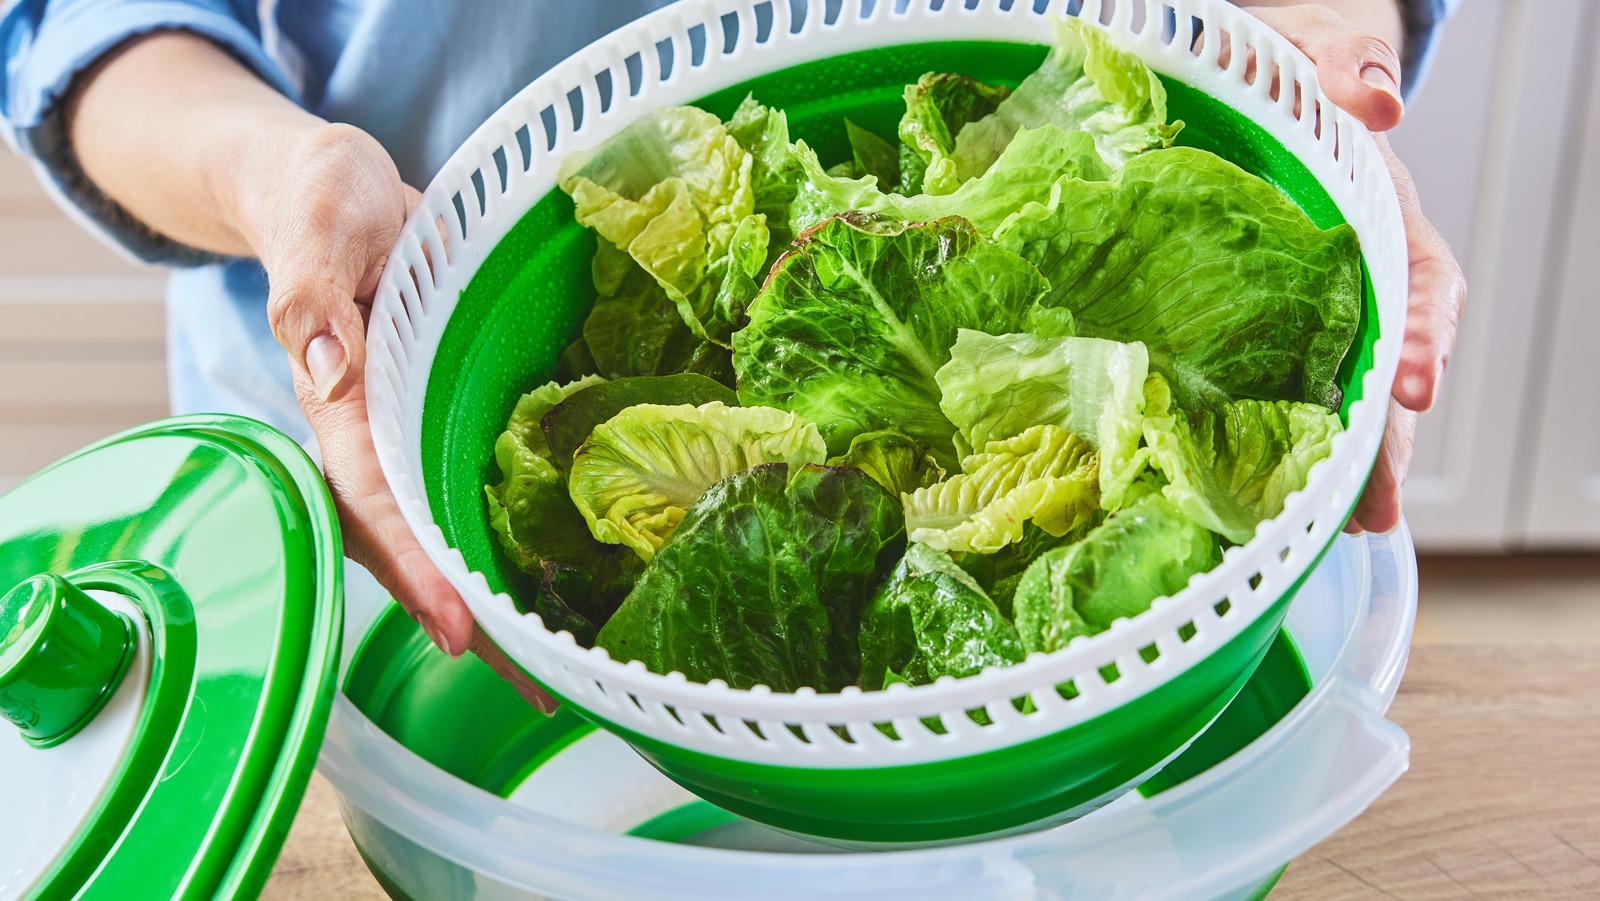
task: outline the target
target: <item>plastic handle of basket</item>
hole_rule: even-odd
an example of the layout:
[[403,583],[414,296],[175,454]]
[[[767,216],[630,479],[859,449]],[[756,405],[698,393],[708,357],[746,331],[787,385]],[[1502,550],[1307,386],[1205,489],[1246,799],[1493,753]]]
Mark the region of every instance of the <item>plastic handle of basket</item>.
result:
[[1382,714],[1387,711],[1393,700],[1405,668],[1416,618],[1418,585],[1415,551],[1408,526],[1403,522],[1389,535],[1366,535],[1368,547],[1369,598],[1367,616],[1354,651],[1343,668],[1356,683],[1370,690],[1370,702],[1375,712]]

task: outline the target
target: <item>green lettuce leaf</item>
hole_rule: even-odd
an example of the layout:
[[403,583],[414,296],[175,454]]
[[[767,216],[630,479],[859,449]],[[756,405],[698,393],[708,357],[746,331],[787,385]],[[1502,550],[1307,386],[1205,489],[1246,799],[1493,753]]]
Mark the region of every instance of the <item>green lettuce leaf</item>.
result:
[[955,137],[965,125],[989,115],[1011,93],[1008,88],[977,81],[965,75],[946,73],[926,73],[914,84],[906,87],[904,97],[906,110],[899,124],[901,193],[948,194],[960,186],[951,156],[955,148]]
[[992,553],[1022,538],[1024,526],[1031,522],[1050,535],[1063,536],[1094,514],[1099,502],[1097,453],[1081,438],[1055,425],[1037,425],[1010,439],[988,443],[981,452],[964,458],[961,473],[905,496],[906,525],[911,539],[941,550],[965,553]]
[[1105,31],[1075,17],[1055,22],[1056,45],[1041,67],[1028,77],[991,114],[959,130],[951,157],[958,182],[981,176],[1002,154],[1021,129],[1052,125],[1069,132],[1089,133],[1102,159],[1114,170],[1132,157],[1147,150],[1169,147],[1182,123],[1166,124],[1166,93],[1160,79],[1134,55],[1118,48]]
[[697,406],[715,401],[730,406],[737,406],[737,395],[722,383],[698,374],[683,373],[674,375],[635,377],[591,384],[572,393],[543,415],[539,423],[547,442],[551,460],[564,476],[570,469],[574,455],[595,428],[630,407],[643,404],[670,406],[685,405]]
[[930,445],[888,430],[861,434],[852,439],[848,452],[828,459],[827,466],[850,466],[860,469],[897,496],[937,483],[944,477],[944,471],[933,454]]
[[1027,568],[1047,551],[1076,543],[1105,520],[1104,510],[1097,510],[1064,535],[1052,535],[1031,522],[1024,524],[1020,538],[993,552],[957,554],[951,556],[989,596],[1003,616],[1010,620],[1013,616],[1013,599],[1017,585]]
[[943,675],[961,677],[976,674],[986,667],[1022,662],[1024,655],[1016,630],[972,578],[941,551],[914,542],[907,546],[905,555],[873,597],[862,616],[860,631],[861,672],[860,685],[866,689],[882,689],[895,680],[924,685]]
[[955,430],[939,408],[940,390],[934,379],[961,327],[1005,332],[1014,330],[1024,311],[1047,286],[1034,266],[980,237],[970,224],[956,217],[912,227],[855,217],[830,219],[780,261],[749,311],[749,323],[733,336],[740,402],[789,409],[818,424],[832,454],[844,454],[856,435],[892,429],[933,448],[941,463],[954,464],[951,441]]
[[872,176],[878,185],[887,190],[898,190],[900,186],[900,166],[898,152],[895,147],[876,134],[859,126],[847,118],[845,122],[847,137],[852,149],[852,157],[848,177]]
[[1281,513],[1286,496],[1304,487],[1311,467],[1330,454],[1333,436],[1343,429],[1338,416],[1317,405],[1286,402],[1238,401],[1189,414],[1171,408],[1163,385],[1153,385],[1143,429],[1153,467],[1167,480],[1162,493],[1188,518],[1238,544],[1247,543],[1258,524]]
[[1026,651],[1056,651],[1076,637],[1105,631],[1119,617],[1131,618],[1147,610],[1156,598],[1178,593],[1193,575],[1211,569],[1221,561],[1221,552],[1215,536],[1186,517],[1160,495],[1147,495],[1136,503],[1113,514],[1078,543],[1045,552],[1022,576],[1014,595],[1015,623]]
[[553,463],[539,420],[554,406],[578,391],[603,383],[602,378],[590,377],[566,385],[552,382],[521,396],[495,446],[495,462],[502,476],[499,481],[485,486],[490,525],[510,561],[533,580],[524,611],[538,613],[551,631],[567,630],[586,645],[626,591],[626,576],[615,550],[594,541],[577,509],[573,505],[560,472]]
[[1149,362],[1144,345],[1091,338],[1051,338],[1026,334],[994,335],[963,329],[936,379],[942,393],[941,408],[971,448],[1014,436],[1036,424],[1055,424],[1081,437],[1099,452],[1101,503],[1113,508],[1143,465],[1137,454],[1141,435],[1143,392]]
[[860,669],[859,631],[861,614],[875,587],[902,553],[906,543],[899,501],[861,471],[851,468],[768,464],[737,472],[712,486],[691,509],[599,635],[597,643],[620,661],[639,660],[659,674],[678,671],[697,683],[719,678],[739,689],[763,684],[783,693],[807,686],[830,693],[857,682]]
[[733,327],[728,310],[742,311],[762,275],[769,237],[765,218],[755,214],[751,179],[752,157],[715,116],[693,107],[670,107],[646,116],[591,152],[570,157],[563,165],[559,185],[574,198],[576,220],[631,257],[662,289],[694,336],[702,340],[725,345]]
[[771,255],[766,268],[794,241],[795,233],[789,229],[790,210],[805,174],[790,138],[785,113],[765,106],[747,96],[727,123],[727,131],[752,158],[750,179],[755,213],[764,217],[771,236]]
[[726,349],[702,340],[692,332],[663,288],[631,258],[605,239],[599,239],[592,267],[597,294],[595,303],[585,321],[580,338],[563,355],[563,368],[574,375],[595,372],[609,379],[694,372],[731,384],[731,355]]
[[568,487],[572,500],[596,540],[611,544],[625,544],[647,562],[707,488],[730,474],[762,463],[783,462],[797,466],[824,461],[827,452],[816,428],[795,415],[766,406],[729,407],[718,401],[697,406],[636,405],[595,427],[574,456]]
[[1070,133],[1048,125],[1019,132],[986,172],[944,195],[920,194],[909,196],[884,191],[872,175],[854,179],[827,174],[813,150],[802,141],[794,146],[806,176],[791,207],[791,226],[797,234],[834,215],[850,211],[862,211],[904,222],[925,222],[956,215],[968,220],[987,236],[1019,208],[1048,194],[1052,184],[1065,175],[1098,180],[1110,174],[1096,152],[1091,137],[1083,132]]
[[1341,396],[1334,377],[1358,325],[1362,279],[1356,233],[1347,225],[1323,231],[1271,185],[1211,153],[1180,147],[1135,156],[1112,182],[1062,179],[1045,202],[1029,204],[998,229],[995,240],[1038,265],[1053,287],[1040,306],[1069,308],[1081,336],[1145,342],[1152,369],[1166,376],[1180,405],[1189,410],[1241,398],[1303,401],[1336,408]]

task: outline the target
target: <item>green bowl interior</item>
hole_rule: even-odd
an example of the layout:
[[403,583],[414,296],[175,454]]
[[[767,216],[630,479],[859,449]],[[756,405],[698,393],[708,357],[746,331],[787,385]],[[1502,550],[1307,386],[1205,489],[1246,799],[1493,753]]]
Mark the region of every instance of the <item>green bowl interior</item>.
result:
[[[491,452],[519,395],[550,379],[558,353],[577,333],[594,297],[589,267],[595,244],[591,233],[575,223],[569,198],[557,189],[536,203],[498,244],[462,292],[442,337],[426,387],[421,428],[422,465],[429,506],[447,541],[462,552],[469,567],[484,573],[492,589],[519,595],[530,590],[523,577],[499,552],[489,525],[483,485],[498,478]],[[1040,65],[1047,48],[1037,45],[976,41],[929,43],[870,50],[811,62],[763,76],[703,98],[698,105],[726,118],[747,94],[786,112],[793,137],[806,139],[828,164],[849,155],[843,117],[892,138],[903,109],[903,87],[929,71],[957,71],[985,81],[1014,85]],[[1344,222],[1339,210],[1305,166],[1259,126],[1200,91],[1167,78],[1170,117],[1186,122],[1177,142],[1213,151],[1276,185],[1323,229]],[[1340,371],[1345,413],[1361,393],[1360,376],[1370,368],[1378,332],[1376,304],[1369,279],[1357,338]]]
[[[377,620],[350,663],[343,690],[356,707],[387,734],[431,764],[473,786],[507,798],[529,775],[595,727],[568,706],[549,718],[530,706],[485,664],[469,654],[455,660],[442,653],[398,605],[391,605]],[[1305,697],[1312,683],[1289,633],[1280,630],[1256,671],[1214,723],[1180,755],[1138,789],[1148,797],[1195,777],[1258,738]],[[676,842],[729,819],[703,801],[667,820],[637,825],[631,833]],[[685,824],[702,824],[700,829],[687,829]]]

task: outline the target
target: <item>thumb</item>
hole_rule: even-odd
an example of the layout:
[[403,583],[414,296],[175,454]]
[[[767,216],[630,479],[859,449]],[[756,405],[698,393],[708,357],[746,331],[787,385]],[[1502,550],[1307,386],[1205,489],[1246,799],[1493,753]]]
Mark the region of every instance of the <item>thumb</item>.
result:
[[268,315],[273,333],[288,353],[292,367],[309,380],[317,397],[324,402],[341,400],[360,378],[365,364],[364,321],[355,299],[354,288],[323,278],[280,277],[274,280],[269,296]]
[[1253,7],[1248,11],[1291,41],[1316,64],[1318,82],[1330,100],[1353,115],[1372,131],[1387,131],[1400,123],[1404,110],[1400,89],[1402,66],[1396,51],[1385,40],[1353,30],[1338,14],[1324,7],[1308,5],[1280,9]]

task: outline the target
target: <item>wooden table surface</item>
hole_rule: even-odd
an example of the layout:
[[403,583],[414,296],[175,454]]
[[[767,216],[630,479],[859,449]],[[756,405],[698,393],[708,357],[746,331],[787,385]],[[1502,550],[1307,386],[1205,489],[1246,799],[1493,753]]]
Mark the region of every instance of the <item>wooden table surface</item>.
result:
[[[1334,836],[1301,855],[1271,897],[1276,901],[1303,899],[1600,899],[1600,648],[1549,648],[1476,645],[1424,645],[1416,647],[1390,717],[1412,736],[1412,769],[1365,813]],[[317,776],[262,898],[272,901],[384,899],[383,894],[358,858],[336,810],[330,786]]]

